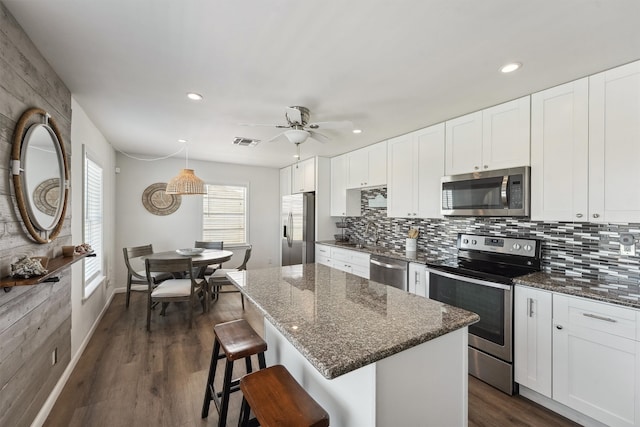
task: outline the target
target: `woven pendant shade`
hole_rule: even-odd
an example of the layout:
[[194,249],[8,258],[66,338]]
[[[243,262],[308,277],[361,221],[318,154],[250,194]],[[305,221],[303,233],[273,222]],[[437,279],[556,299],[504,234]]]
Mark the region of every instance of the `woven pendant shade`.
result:
[[169,181],[166,187],[166,194],[188,195],[199,194],[206,194],[205,182],[196,176],[193,169],[183,169],[180,173]]

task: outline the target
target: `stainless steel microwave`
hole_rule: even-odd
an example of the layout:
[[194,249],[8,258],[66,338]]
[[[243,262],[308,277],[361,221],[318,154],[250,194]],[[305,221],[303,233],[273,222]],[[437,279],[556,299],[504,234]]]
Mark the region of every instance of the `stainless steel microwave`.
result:
[[530,216],[530,166],[480,172],[449,176],[441,178],[442,191],[441,214],[448,216],[503,216],[526,217]]

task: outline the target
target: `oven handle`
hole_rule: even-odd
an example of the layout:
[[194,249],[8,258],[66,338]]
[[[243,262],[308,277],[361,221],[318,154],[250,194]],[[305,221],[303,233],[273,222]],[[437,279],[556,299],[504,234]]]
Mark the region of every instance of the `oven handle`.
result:
[[504,208],[506,209],[509,207],[508,192],[507,194],[509,175],[504,175],[503,178],[501,186],[501,200]]
[[428,268],[427,270],[431,273],[456,280],[459,280],[483,286],[491,287],[501,289],[507,290],[511,290],[513,286],[492,282],[463,276],[445,272],[439,270]]

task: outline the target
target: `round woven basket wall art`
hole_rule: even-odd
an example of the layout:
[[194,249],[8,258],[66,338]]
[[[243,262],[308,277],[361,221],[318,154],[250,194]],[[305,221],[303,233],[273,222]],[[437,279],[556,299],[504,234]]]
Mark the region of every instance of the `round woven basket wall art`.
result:
[[174,213],[181,205],[181,195],[171,195],[165,193],[167,183],[155,183],[148,186],[144,191],[142,195],[142,202],[145,208],[151,213],[155,215],[164,216]]
[[35,189],[33,193],[33,200],[36,208],[42,212],[49,216],[55,216],[57,212],[60,192],[60,180],[57,178],[51,178],[40,183]]

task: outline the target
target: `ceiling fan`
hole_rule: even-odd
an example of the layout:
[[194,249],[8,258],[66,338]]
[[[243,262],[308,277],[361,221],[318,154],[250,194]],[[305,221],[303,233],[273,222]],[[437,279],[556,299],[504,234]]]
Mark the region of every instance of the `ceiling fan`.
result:
[[353,129],[353,123],[349,121],[332,121],[309,123],[310,116],[310,112],[308,108],[301,106],[286,107],[285,116],[287,124],[283,125],[259,124],[242,124],[248,126],[267,126],[284,129],[288,129],[271,138],[267,142],[273,141],[284,135],[291,143],[298,145],[311,138],[322,143],[328,142],[331,138],[315,130],[319,129],[323,130],[326,129],[330,130],[349,129]]

